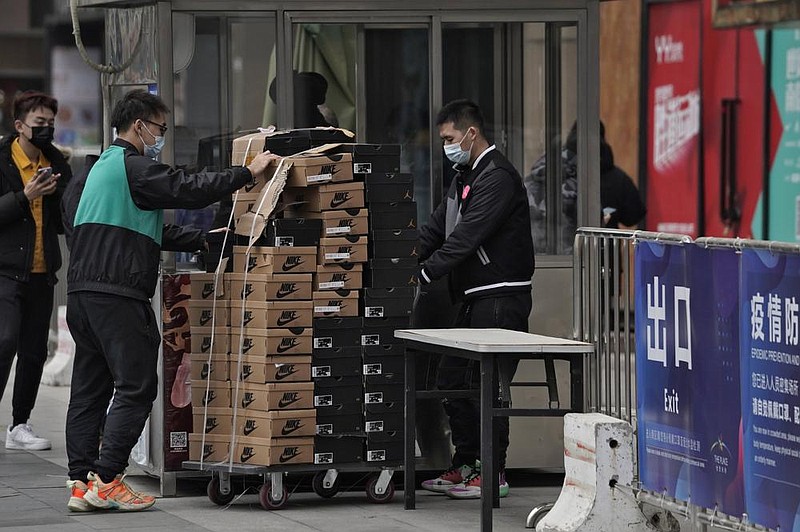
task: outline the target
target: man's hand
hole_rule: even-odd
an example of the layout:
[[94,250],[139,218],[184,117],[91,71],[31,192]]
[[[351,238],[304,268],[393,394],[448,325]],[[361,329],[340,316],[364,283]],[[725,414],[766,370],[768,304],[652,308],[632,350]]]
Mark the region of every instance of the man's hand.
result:
[[424,264],[419,266],[416,275],[419,286],[423,286],[429,284],[431,280],[428,273],[424,270]]
[[281,157],[268,151],[264,151],[256,156],[247,167],[255,179],[263,178],[267,167],[272,163],[279,160]]
[[23,191],[29,202],[30,202],[42,196],[53,194],[56,190],[58,179],[61,174],[56,174],[46,178],[44,169],[40,169],[36,176],[26,184]]

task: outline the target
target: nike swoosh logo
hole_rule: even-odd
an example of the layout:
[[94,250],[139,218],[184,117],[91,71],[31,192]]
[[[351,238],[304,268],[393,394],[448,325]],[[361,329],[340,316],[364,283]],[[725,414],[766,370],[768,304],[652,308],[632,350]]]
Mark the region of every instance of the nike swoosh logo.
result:
[[282,367],[275,376],[276,380],[282,380],[292,375],[298,371],[295,367],[294,365],[291,365],[288,370],[284,372]]
[[254,398],[243,398],[242,403],[242,407],[245,408],[254,402]]
[[213,285],[205,285],[202,291],[202,298],[205,299],[209,297],[213,294]]
[[240,457],[242,463],[244,463],[246,462],[254,456],[254,453],[250,454],[247,454],[247,455],[243,452]]
[[283,344],[279,345],[276,351],[280,354],[295,348],[299,345],[299,342],[293,339],[292,338],[292,342],[288,345],[284,346]]
[[257,429],[257,427],[251,427],[245,426],[244,430],[243,431],[244,435],[247,436]]
[[289,400],[288,401],[283,398],[279,400],[278,404],[279,408],[284,408],[294,403],[295,402],[299,401],[299,397],[297,397]]
[[285,262],[282,267],[283,272],[288,272],[305,263],[305,261],[303,260],[299,260],[291,264],[287,264]]
[[257,185],[257,183],[253,183],[252,185],[250,184],[246,184],[245,187],[245,191],[248,192],[252,191]]
[[288,455],[289,456],[283,455],[280,456],[279,461],[281,463],[285,463],[294,459],[298,456],[299,456],[299,453],[296,454]]
[[283,427],[282,431],[281,431],[283,436],[289,435],[303,427],[303,425],[299,425],[297,426],[291,427],[287,429],[287,427]]
[[335,198],[331,199],[330,205],[332,208],[336,208],[349,201],[352,199],[350,196],[341,199]]
[[282,317],[278,319],[276,323],[279,327],[283,327],[284,325],[288,324],[297,319],[299,317],[295,315],[288,319],[286,319]]
[[278,299],[281,299],[290,295],[300,290],[299,288],[293,288],[293,289],[286,291],[279,291],[276,295]]

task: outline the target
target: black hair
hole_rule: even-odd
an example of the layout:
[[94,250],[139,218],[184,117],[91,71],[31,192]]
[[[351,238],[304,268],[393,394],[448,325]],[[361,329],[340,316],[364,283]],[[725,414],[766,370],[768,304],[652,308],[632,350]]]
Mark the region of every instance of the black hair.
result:
[[24,120],[30,112],[40,108],[50,109],[56,115],[58,111],[58,104],[57,100],[50,96],[41,92],[35,91],[25,91],[17,95],[14,100],[12,106],[12,113],[14,120]]
[[481,134],[485,136],[485,130],[483,114],[477,104],[469,100],[463,99],[448,102],[439,112],[436,121],[436,126],[440,126],[446,123],[451,122],[457,130],[464,132],[470,127],[475,127]]
[[130,128],[137,119],[145,120],[149,120],[160,114],[168,114],[171,110],[159,97],[141,89],[136,89],[127,93],[114,107],[111,118],[111,126],[117,129],[117,133],[126,132]]
[[[572,126],[568,134],[564,144],[565,148],[573,152],[577,153],[577,121],[575,121]],[[599,131],[601,143],[606,142],[605,137],[605,125],[601,120],[599,123]]]

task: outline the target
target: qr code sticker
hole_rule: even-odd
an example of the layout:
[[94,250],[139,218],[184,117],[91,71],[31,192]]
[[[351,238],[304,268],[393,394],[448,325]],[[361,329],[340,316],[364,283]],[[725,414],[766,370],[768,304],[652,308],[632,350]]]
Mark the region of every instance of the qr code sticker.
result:
[[170,449],[182,448],[186,448],[188,445],[188,433],[184,431],[185,432],[170,432]]

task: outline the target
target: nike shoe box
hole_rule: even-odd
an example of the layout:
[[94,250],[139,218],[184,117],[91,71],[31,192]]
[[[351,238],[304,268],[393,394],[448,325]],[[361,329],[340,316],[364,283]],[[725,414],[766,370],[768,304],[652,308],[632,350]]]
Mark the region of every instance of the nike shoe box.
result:
[[314,439],[314,463],[321,465],[363,462],[364,458],[364,438],[355,436],[316,436]]
[[384,258],[382,259],[371,259],[365,272],[365,285],[374,288],[384,288],[414,286],[418,285],[417,276],[419,266],[417,258]]
[[272,411],[266,412],[251,410],[241,412],[237,416],[236,434],[240,436],[260,438],[303,437],[314,436],[316,428],[316,411],[312,409],[299,410]]
[[359,314],[359,291],[355,290],[342,290],[314,292],[313,309],[313,318],[357,317]]
[[[240,383],[238,392],[237,407],[248,410],[268,411],[279,410],[300,410],[313,408],[314,396],[314,385],[310,382],[283,382],[266,384],[246,383]],[[232,384],[235,390],[236,384]]]
[[394,230],[374,230],[369,237],[370,259],[412,258],[418,261],[419,253],[419,235],[417,230],[413,229],[398,229]]
[[363,435],[364,415],[360,414],[338,415],[317,415],[316,422],[316,435]]
[[198,382],[193,382],[191,387],[192,403],[193,407],[222,407],[226,408],[231,407],[231,381],[200,381]]
[[[396,287],[392,288],[366,288],[362,291],[364,303],[364,315],[366,318],[403,317],[410,317],[412,312],[415,295],[415,289],[412,287]],[[236,317],[232,315],[232,325]]]
[[402,463],[404,459],[404,443],[402,437],[392,441],[372,441],[368,439],[366,443],[365,456],[366,462],[378,464],[383,463]]
[[237,375],[239,382],[246,383],[252,382],[260,384],[276,382],[306,382],[311,380],[311,356],[242,356],[240,362],[238,357],[231,357],[231,374]]
[[355,136],[352,132],[342,129],[330,127],[318,127],[316,128],[301,128],[277,132],[266,135],[262,150],[283,156],[293,155],[309,149],[327,144],[354,142]]
[[406,329],[410,328],[410,317],[394,317],[390,318],[365,318],[362,336],[361,345],[365,347],[380,346],[384,346],[402,343],[394,337],[394,331],[398,329]]
[[322,416],[352,414],[361,414],[363,405],[363,386],[360,376],[351,377],[332,377],[324,379],[317,379],[314,383],[314,406],[317,410],[318,415]]
[[317,263],[321,265],[325,265],[339,263],[366,263],[368,260],[368,238],[365,236],[346,236],[342,237],[329,237],[321,238],[319,247]]
[[317,265],[317,272],[314,276],[313,287],[315,291],[340,290],[357,290],[363,287],[363,263],[337,263],[333,264]]
[[311,327],[313,301],[249,301],[231,301],[231,327],[233,332],[238,333],[238,327],[246,327],[256,329],[263,329],[297,327]]
[[192,461],[203,461],[209,463],[226,461],[229,457],[230,441],[230,432],[226,435],[220,434],[189,433],[189,459]]
[[[248,212],[256,212],[260,196],[260,193],[250,193],[240,190],[238,195],[234,195],[235,202],[232,207],[233,213],[233,222],[236,223],[242,215]],[[232,243],[234,234],[229,234],[227,242]],[[224,233],[216,233],[224,237]]]
[[369,205],[370,215],[370,227],[371,231],[382,230],[411,229],[417,229],[417,209],[416,202],[410,201],[402,201],[404,202],[380,203],[372,203]]
[[367,204],[380,203],[409,202],[414,200],[414,182],[413,175],[408,173],[375,173],[365,176],[365,199]]
[[191,341],[191,352],[197,354],[205,354],[209,353],[224,354],[230,352],[230,327],[214,327],[213,332],[211,327],[190,327]]
[[212,321],[214,327],[227,326],[230,324],[229,300],[215,300],[210,298],[205,300],[197,300],[193,299],[188,301],[188,309],[189,325],[197,327],[212,327]]
[[221,435],[230,438],[233,427],[233,410],[229,407],[192,407],[193,421],[193,431],[197,433],[203,432],[207,434]]
[[280,438],[259,438],[242,436],[236,439],[236,449],[233,458],[236,463],[266,466],[313,463],[314,437]]
[[189,275],[190,283],[191,299],[196,301],[213,299],[216,293],[216,299],[231,299],[228,297],[229,281],[226,274],[221,274],[219,280],[215,282],[215,274],[211,273],[192,273]]
[[363,350],[363,374],[372,383],[395,383],[404,384],[405,358],[404,359],[405,345],[399,344],[394,344],[364,347]]
[[311,327],[303,328],[298,328],[278,329],[268,329],[266,334],[267,354],[284,355],[308,355],[312,353],[313,334]]
[[323,221],[319,219],[305,218],[283,218],[269,220],[263,237],[256,243],[271,246],[279,247],[283,246],[296,247],[318,246],[320,236],[322,232]]
[[[297,154],[291,157],[292,165],[287,174],[286,187],[312,187],[324,184],[349,182],[353,181],[352,158],[351,154],[329,154]],[[271,170],[267,169],[268,175]]]
[[253,274],[231,273],[229,277],[230,281],[230,292],[232,300],[269,301],[296,300],[310,300],[312,296],[312,274]]
[[349,209],[360,209],[365,207],[364,194],[364,182],[347,182],[321,185],[316,187],[302,188],[290,188],[288,183],[282,194],[283,203],[288,207],[284,214],[288,218],[302,217],[307,213]]
[[316,260],[317,248],[309,246],[279,247],[252,247],[248,258],[246,246],[233,246],[233,252],[234,272],[239,273],[267,274],[276,273],[314,273],[316,269]]
[[341,347],[360,347],[362,331],[364,324],[363,318],[357,317],[348,317],[346,318],[317,318],[313,319],[313,347],[315,351],[321,349],[331,349]]
[[312,379],[316,382],[322,382],[329,378],[360,376],[362,375],[362,360],[361,349],[357,347],[350,347],[346,348],[340,348],[320,350],[315,351],[312,355],[312,367],[311,371]]
[[360,174],[395,173],[400,171],[400,164],[401,148],[399,144],[373,144],[353,143],[351,144],[341,144],[330,150],[341,153],[347,153],[351,155],[353,163],[353,174]]
[[368,235],[368,209],[352,208],[351,209],[333,210],[313,213],[309,213],[307,219],[318,219],[321,223],[321,232],[319,236],[326,237],[361,235]]
[[404,384],[401,378],[397,384],[375,384],[369,382],[365,383],[364,394],[364,403],[368,413],[373,414],[381,414],[400,413],[404,411]]
[[364,430],[369,441],[402,441],[404,432],[404,416],[401,414],[369,414],[365,416]]
[[190,354],[190,379],[194,385],[199,385],[207,380],[218,381],[225,381],[230,380],[229,363],[229,355],[225,354]]

